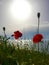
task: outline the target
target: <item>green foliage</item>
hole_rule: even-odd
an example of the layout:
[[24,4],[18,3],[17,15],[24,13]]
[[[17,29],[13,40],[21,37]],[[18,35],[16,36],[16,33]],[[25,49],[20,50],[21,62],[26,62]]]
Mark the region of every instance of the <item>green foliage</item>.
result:
[[7,45],[8,41],[3,39],[3,41],[1,38],[0,45],[0,65],[19,65],[17,64],[22,65],[49,65],[49,54],[47,54],[47,55],[42,52],[38,52],[33,50],[29,50],[24,48],[25,49],[19,49],[19,46],[18,49],[15,49],[14,43],[12,46],[10,43]]

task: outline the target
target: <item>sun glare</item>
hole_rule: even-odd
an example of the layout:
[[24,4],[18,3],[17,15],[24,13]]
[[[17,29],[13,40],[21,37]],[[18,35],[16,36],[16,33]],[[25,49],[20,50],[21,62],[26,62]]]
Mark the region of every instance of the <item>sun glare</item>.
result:
[[30,3],[26,0],[13,0],[12,5],[11,3],[10,9],[12,17],[18,20],[25,20],[29,18],[31,14],[31,7]]

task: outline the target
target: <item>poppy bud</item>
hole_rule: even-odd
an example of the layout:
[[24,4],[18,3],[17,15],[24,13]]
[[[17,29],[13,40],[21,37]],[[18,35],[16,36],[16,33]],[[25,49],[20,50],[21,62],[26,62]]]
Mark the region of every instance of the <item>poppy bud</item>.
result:
[[38,11],[37,16],[39,19],[40,17],[40,13]]

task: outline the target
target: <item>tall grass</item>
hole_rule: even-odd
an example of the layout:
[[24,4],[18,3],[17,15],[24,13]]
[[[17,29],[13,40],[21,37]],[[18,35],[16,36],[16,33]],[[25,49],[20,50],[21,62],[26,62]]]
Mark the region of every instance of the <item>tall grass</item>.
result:
[[[33,46],[31,50],[28,50],[27,46],[23,46],[25,47],[22,49],[19,48],[19,45],[15,46],[13,42],[12,46],[11,43],[3,37],[0,37],[0,65],[49,65],[49,54],[46,53],[45,50],[41,49],[45,52],[39,52],[34,50],[35,46],[34,45],[34,49]],[[45,49],[48,49],[48,44],[47,47]],[[49,45],[49,42],[48,43]],[[43,47],[42,46],[42,48],[43,48]],[[48,51],[49,50],[47,50],[47,51]]]

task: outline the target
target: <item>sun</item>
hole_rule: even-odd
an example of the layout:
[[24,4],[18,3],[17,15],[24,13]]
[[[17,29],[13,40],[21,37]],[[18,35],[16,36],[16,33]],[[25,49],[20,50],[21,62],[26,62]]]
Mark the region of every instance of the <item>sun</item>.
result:
[[31,14],[31,10],[32,12],[31,7],[31,6],[29,2],[26,0],[13,0],[13,1],[10,6],[10,12],[13,18],[17,19],[18,20],[24,20],[28,19]]

